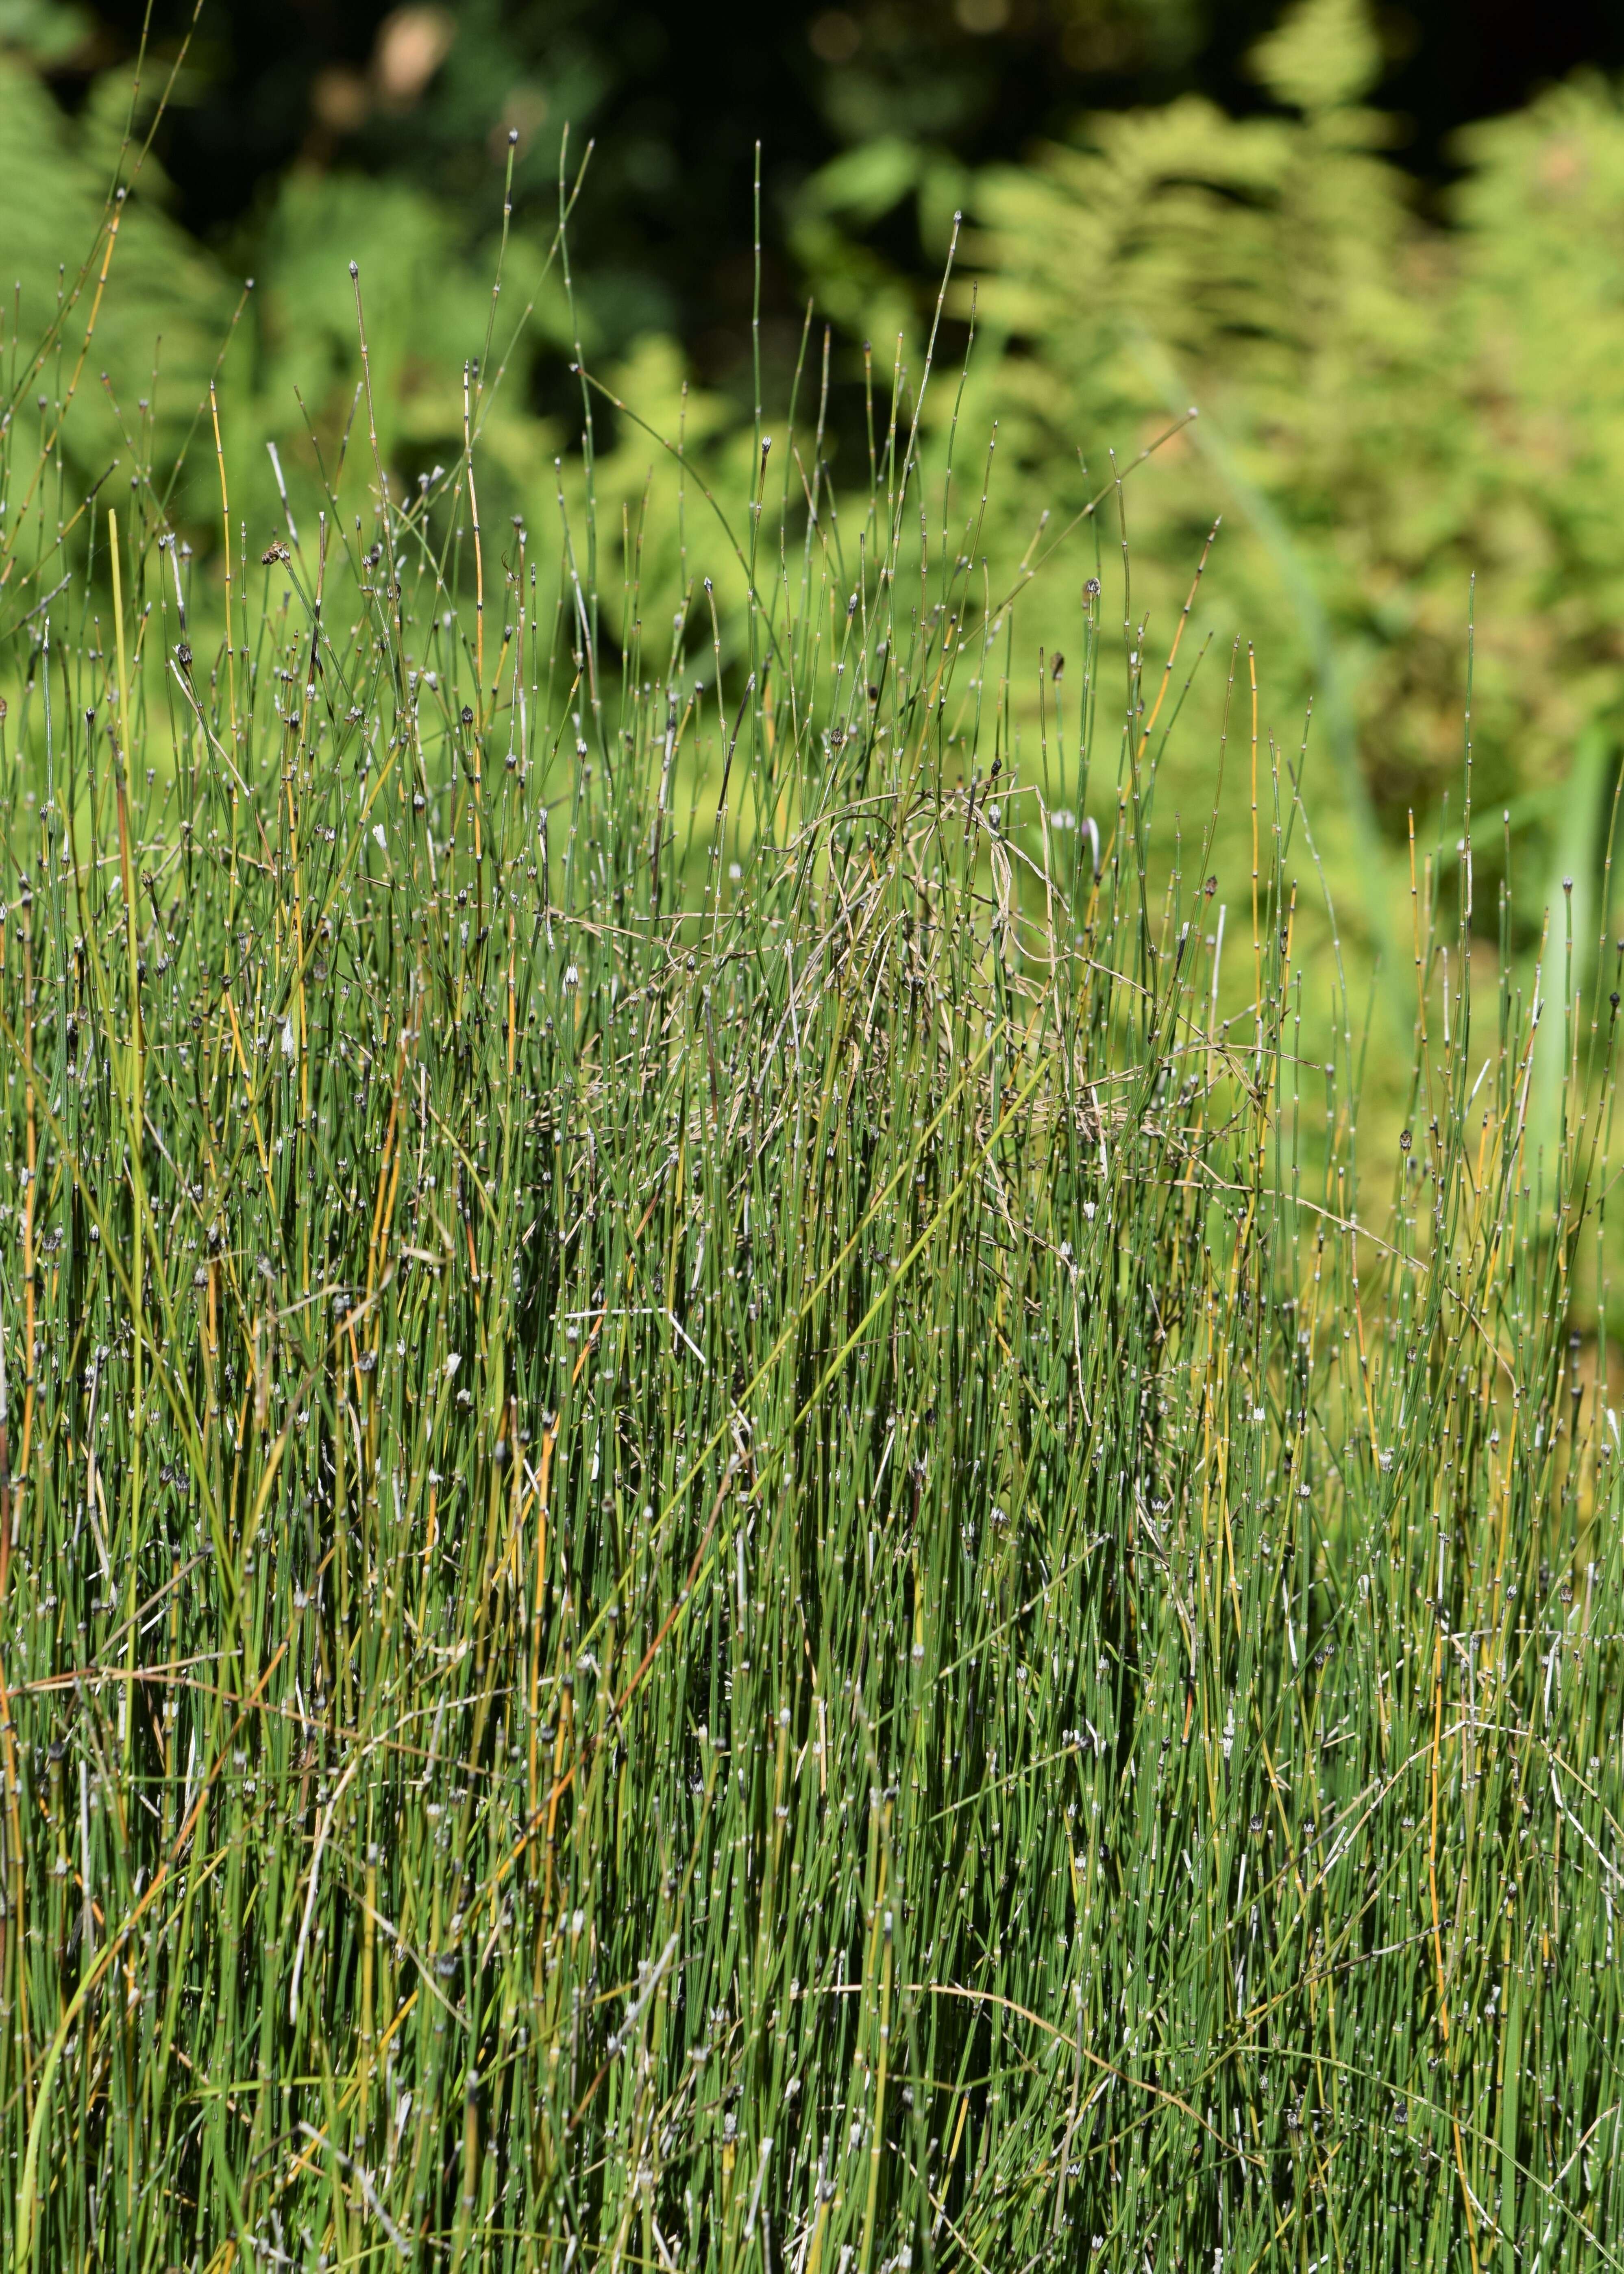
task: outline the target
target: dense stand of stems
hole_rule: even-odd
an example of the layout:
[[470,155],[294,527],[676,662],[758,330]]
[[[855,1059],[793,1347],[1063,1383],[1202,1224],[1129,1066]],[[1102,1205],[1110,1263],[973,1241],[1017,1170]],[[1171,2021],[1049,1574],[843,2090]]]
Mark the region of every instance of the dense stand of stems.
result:
[[[734,550],[690,487],[679,584],[643,591],[638,530],[592,530],[590,462],[550,537],[477,527],[474,386],[462,463],[402,505],[380,462],[258,560],[222,490],[232,614],[224,637],[147,486],[52,608],[15,624],[0,789],[6,862],[0,1004],[7,1124],[0,1556],[0,2241],[11,2267],[674,2267],[876,2274],[882,2267],[1595,2268],[1624,2238],[1619,1463],[1603,1343],[1572,1326],[1610,1175],[1613,1026],[1552,950],[1541,1014],[1566,1067],[1551,1146],[1530,1138],[1534,1013],[1504,979],[1472,996],[1470,913],[1417,887],[1411,1107],[1395,1163],[1357,1162],[1357,1049],[1296,953],[1312,851],[1292,786],[1252,731],[1252,941],[1152,841],[1165,673],[1101,631],[1113,596],[1085,595],[1081,659],[1044,681],[1044,774],[1023,762],[1011,720],[1019,638],[950,481],[922,487],[905,386],[877,413],[873,495],[835,512],[814,431],[759,444]],[[704,548],[742,597],[718,627]]]

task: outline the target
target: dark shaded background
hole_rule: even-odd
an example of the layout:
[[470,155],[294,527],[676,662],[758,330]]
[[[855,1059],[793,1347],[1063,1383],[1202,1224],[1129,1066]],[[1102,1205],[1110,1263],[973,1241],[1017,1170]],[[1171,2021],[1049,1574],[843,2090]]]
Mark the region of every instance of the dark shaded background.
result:
[[[705,375],[723,376],[740,350],[752,292],[752,177],[756,139],[763,144],[763,291],[768,314],[793,315],[802,297],[784,230],[798,184],[829,158],[876,133],[902,133],[970,164],[1015,158],[1088,109],[1157,102],[1192,88],[1242,114],[1262,99],[1244,72],[1246,50],[1281,15],[1278,0],[862,0],[726,11],[643,0],[470,0],[445,12],[455,31],[442,63],[410,102],[380,101],[376,63],[390,11],[375,0],[204,0],[184,94],[164,127],[161,148],[188,226],[207,242],[245,250],[275,176],[297,160],[407,176],[467,214],[470,236],[489,233],[508,123],[521,128],[517,206],[541,217],[555,207],[559,126],[598,143],[575,237],[612,337],[652,324],[676,331]],[[1614,0],[1574,0],[1532,9],[1507,0],[1439,0],[1382,14],[1388,68],[1376,99],[1393,118],[1393,147],[1428,200],[1449,179],[1451,134],[1464,123],[1512,109],[1580,64],[1624,67],[1624,9]],[[54,74],[65,102],[87,73],[135,48],[141,0],[104,0],[94,36]],[[928,265],[904,215],[879,231],[888,258],[924,275]],[[156,42],[171,50],[192,10],[162,0],[154,19]]]

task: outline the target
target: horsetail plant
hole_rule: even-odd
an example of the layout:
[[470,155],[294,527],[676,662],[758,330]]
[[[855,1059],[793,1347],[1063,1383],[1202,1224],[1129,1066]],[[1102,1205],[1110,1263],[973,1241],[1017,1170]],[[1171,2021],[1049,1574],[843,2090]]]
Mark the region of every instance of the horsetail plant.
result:
[[[1564,933],[1523,999],[1503,900],[1497,938],[1471,905],[1470,856],[1416,871],[1413,1052],[1398,1143],[1357,1148],[1360,1053],[1294,772],[1272,757],[1244,655],[1231,677],[1252,718],[1242,835],[1175,840],[1154,797],[1178,697],[1109,568],[1053,549],[1042,574],[1080,576],[1079,664],[1032,672],[944,419],[898,372],[863,496],[831,486],[823,395],[744,466],[654,444],[617,531],[586,448],[496,534],[476,503],[485,377],[470,365],[462,447],[414,489],[348,432],[312,443],[312,497],[252,538],[229,502],[229,400],[208,400],[222,481],[219,534],[177,529],[138,437],[128,502],[76,522],[8,422],[0,467],[18,574],[4,586],[0,1018],[9,1152],[1,1363],[0,2240],[11,2268],[741,2269],[1538,2269],[1616,2266],[1623,2232],[1619,1445],[1605,1329],[1616,991]],[[1557,1040],[1561,1107],[1537,1152],[1528,1107],[1538,1029]]]

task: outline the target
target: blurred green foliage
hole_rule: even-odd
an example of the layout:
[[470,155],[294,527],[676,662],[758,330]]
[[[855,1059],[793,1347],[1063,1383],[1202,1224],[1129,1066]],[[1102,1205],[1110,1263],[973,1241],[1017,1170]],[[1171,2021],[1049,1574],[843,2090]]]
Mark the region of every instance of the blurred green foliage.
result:
[[1049,469],[1056,511],[1085,486],[1074,453],[1132,443],[1172,406],[1192,403],[1204,415],[1158,478],[1135,493],[1136,552],[1147,563],[1184,558],[1216,505],[1229,511],[1219,581],[1276,681],[1290,658],[1304,683],[1335,668],[1353,720],[1362,774],[1384,828],[1402,838],[1410,810],[1427,815],[1461,776],[1470,585],[1477,578],[1473,785],[1478,807],[1552,794],[1587,727],[1617,739],[1623,692],[1618,578],[1624,563],[1624,110],[1599,80],[1574,83],[1468,138],[1449,228],[1425,223],[1380,147],[1381,121],[1360,104],[1379,61],[1359,0],[1309,0],[1254,56],[1284,116],[1238,124],[1199,101],[1094,123],[1078,143],[978,184],[972,257],[1003,353],[989,383],[1020,409],[1010,441],[1028,470]]
[[[1377,948],[1402,912],[1409,816],[1432,827],[1461,781],[1470,620],[1474,618],[1473,792],[1478,812],[1502,807],[1542,879],[1578,859],[1594,879],[1624,701],[1624,109],[1610,84],[1582,77],[1462,137],[1447,213],[1424,212],[1369,100],[1384,60],[1364,0],[1305,0],[1250,56],[1261,109],[1239,118],[1199,96],[1093,117],[1020,167],[967,169],[901,113],[808,179],[796,198],[788,241],[815,302],[832,320],[836,412],[825,440],[840,485],[862,431],[851,403],[867,336],[881,418],[898,338],[906,418],[932,310],[894,246],[913,233],[942,253],[966,214],[941,345],[955,355],[973,307],[979,337],[964,390],[938,386],[926,415],[940,453],[952,405],[962,444],[997,426],[996,475],[974,523],[993,591],[1026,552],[1043,513],[1058,531],[1187,403],[1201,410],[1121,493],[1133,556],[1127,637],[1165,648],[1210,523],[1224,520],[1184,656],[1217,642],[1188,717],[1215,727],[1234,635],[1254,643],[1266,691],[1266,729],[1294,743],[1311,690],[1357,869],[1355,912]],[[372,65],[356,133],[423,133],[422,181],[365,176],[309,154],[283,175],[252,230],[256,282],[233,328],[238,281],[174,223],[154,157],[139,153],[162,74],[103,73],[70,119],[41,80],[70,19],[32,0],[0,18],[0,197],[17,290],[4,319],[9,415],[52,422],[96,318],[57,461],[61,498],[9,501],[7,620],[41,590],[60,527],[115,457],[171,463],[203,424],[216,364],[232,517],[262,543],[280,515],[267,442],[276,444],[297,510],[312,503],[316,454],[372,469],[352,428],[360,373],[351,260],[360,267],[379,453],[405,486],[461,449],[469,363],[489,481],[485,520],[543,513],[582,473],[579,357],[665,438],[682,433],[695,461],[750,447],[738,398],[686,399],[682,356],[668,337],[570,288],[539,174],[559,159],[560,118],[544,105],[499,137],[517,168],[511,227],[467,76],[495,21],[471,11],[453,41],[434,10],[400,11],[419,49]],[[1120,542],[1114,517],[1056,555],[1022,611],[1050,654],[1071,643],[1092,550]],[[593,425],[603,528],[633,514],[655,443],[599,395]],[[192,448],[170,510],[195,550],[218,544],[220,483],[212,448]],[[389,112],[387,71],[426,66],[450,87],[432,125]],[[1171,758],[1174,810],[1198,796],[1216,743],[1193,734]],[[448,118],[482,172],[485,205],[443,180]],[[1497,849],[1481,835],[1476,905],[1492,929]],[[803,425],[820,380],[816,327],[801,382]],[[95,290],[112,214],[119,229],[107,293]],[[1177,48],[1182,17],[1169,10],[1156,35]]]
[[[5,498],[8,560],[16,547],[30,557],[54,547],[57,525],[116,456],[130,457],[126,436],[159,402],[160,451],[177,452],[214,365],[231,313],[230,295],[214,265],[169,218],[152,168],[138,169],[139,146],[131,139],[131,89],[109,79],[96,86],[76,120],[65,120],[24,54],[0,49],[0,212],[4,214],[6,415],[14,419],[37,416],[46,436],[61,430],[55,454],[64,486],[60,500],[39,485],[27,512],[23,498]],[[143,192],[117,203],[113,188],[133,176]]]

